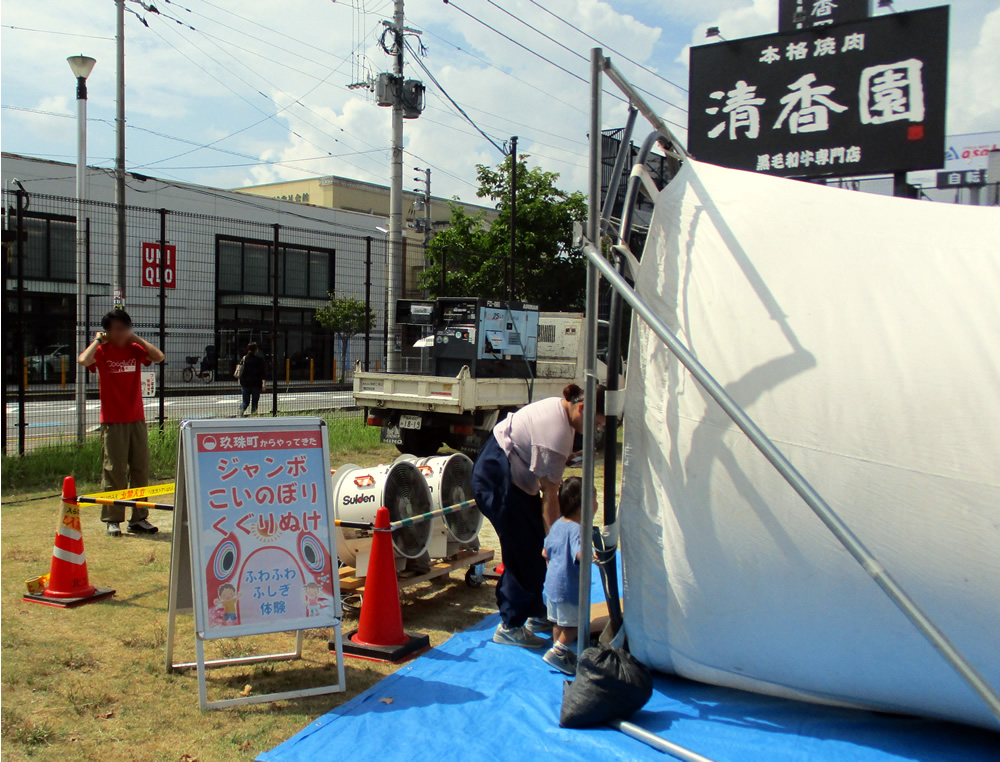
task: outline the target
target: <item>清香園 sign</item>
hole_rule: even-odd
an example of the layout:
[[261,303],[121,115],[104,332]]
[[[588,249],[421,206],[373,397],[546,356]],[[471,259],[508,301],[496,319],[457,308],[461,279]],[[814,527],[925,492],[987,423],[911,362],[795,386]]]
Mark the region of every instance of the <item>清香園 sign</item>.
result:
[[729,167],[786,176],[852,175],[939,168],[944,154],[949,9],[944,7],[808,29],[797,33],[761,36],[696,47],[691,50],[689,109],[689,148],[694,158]]

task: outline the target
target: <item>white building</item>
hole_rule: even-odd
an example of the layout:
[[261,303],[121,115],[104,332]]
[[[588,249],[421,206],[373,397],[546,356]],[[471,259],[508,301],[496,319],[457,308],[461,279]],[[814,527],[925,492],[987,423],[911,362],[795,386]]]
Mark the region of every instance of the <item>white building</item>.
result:
[[[377,325],[367,338],[371,368],[383,357],[387,274],[385,217],[326,208],[131,174],[127,175],[127,234],[125,304],[138,332],[158,344],[161,327],[157,262],[162,220],[166,229],[167,265],[164,318],[168,384],[178,380],[188,356],[205,357],[207,348],[214,346],[219,358],[219,378],[231,380],[233,364],[249,340],[259,341],[265,353],[293,378],[332,379],[341,354],[312,316],[328,299],[327,292],[368,301]],[[76,356],[75,165],[3,153],[1,163],[4,192],[6,326],[17,316],[17,189],[24,189],[24,324],[29,370],[36,380],[49,380],[61,355]],[[100,318],[113,307],[114,246],[116,227],[113,174],[106,169],[87,169],[87,334],[99,330]],[[364,358],[365,336],[352,340],[350,362]],[[277,268],[277,342],[273,340],[275,264]],[[12,340],[5,343],[5,365],[11,368]],[[273,256],[275,235],[279,238],[277,262]],[[402,274],[407,272],[405,251],[400,264]]]

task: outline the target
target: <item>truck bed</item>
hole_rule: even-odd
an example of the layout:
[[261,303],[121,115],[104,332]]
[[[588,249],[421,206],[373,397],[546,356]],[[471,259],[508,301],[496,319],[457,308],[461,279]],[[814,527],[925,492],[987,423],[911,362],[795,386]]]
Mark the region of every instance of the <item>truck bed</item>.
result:
[[397,374],[355,371],[353,393],[358,406],[372,408],[386,408],[424,412],[462,414],[484,409],[520,408],[529,402],[529,388],[532,401],[560,395],[568,379],[562,378],[535,378],[533,385],[529,379],[506,378],[471,378],[466,367],[455,377],[446,377],[410,374]]

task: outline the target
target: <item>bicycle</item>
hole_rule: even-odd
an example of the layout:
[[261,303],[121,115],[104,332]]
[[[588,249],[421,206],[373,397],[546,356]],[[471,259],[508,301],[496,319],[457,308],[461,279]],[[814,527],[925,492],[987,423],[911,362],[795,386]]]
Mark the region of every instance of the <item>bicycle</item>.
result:
[[196,356],[186,356],[185,360],[188,364],[188,367],[184,368],[182,372],[183,382],[188,383],[193,381],[195,377],[202,379],[206,383],[210,383],[214,377],[214,372],[210,370],[205,371],[196,369],[196,364],[199,363],[200,358]]

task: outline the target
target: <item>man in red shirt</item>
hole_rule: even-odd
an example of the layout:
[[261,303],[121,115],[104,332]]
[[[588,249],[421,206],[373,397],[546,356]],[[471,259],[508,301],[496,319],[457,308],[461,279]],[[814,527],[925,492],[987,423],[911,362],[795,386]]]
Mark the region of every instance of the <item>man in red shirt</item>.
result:
[[[118,309],[108,313],[102,320],[103,332],[96,335],[95,340],[78,356],[79,363],[99,376],[101,409],[100,417],[103,451],[103,481],[105,491],[147,486],[149,475],[149,456],[148,439],[141,393],[141,366],[165,360],[163,352],[134,334],[130,317],[124,310]],[[101,519],[106,523],[108,536],[120,536],[125,509],[120,506],[103,506]],[[148,509],[133,507],[128,532],[150,534],[156,533],[159,529],[147,520]]]

